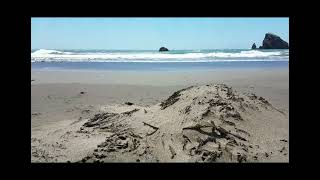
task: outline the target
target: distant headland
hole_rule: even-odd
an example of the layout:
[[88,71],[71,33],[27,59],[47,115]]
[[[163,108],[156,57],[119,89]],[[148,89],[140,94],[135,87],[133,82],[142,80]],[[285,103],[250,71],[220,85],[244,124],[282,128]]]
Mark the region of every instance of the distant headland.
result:
[[[262,43],[262,46],[259,47],[259,49],[289,49],[289,44],[285,41],[283,40],[278,36],[274,34],[270,33],[266,33],[265,36],[265,37]],[[251,48],[252,49],[256,49],[256,45],[254,42]]]

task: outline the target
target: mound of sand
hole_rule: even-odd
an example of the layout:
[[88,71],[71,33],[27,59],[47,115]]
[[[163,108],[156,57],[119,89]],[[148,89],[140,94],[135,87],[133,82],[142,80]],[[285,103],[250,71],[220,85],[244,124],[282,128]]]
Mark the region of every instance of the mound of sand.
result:
[[[186,88],[173,93],[167,100],[150,107],[144,107],[133,104],[106,106],[101,109],[104,113],[99,113],[88,119],[73,123],[59,133],[43,136],[42,140],[49,139],[57,144],[49,149],[44,147],[45,142],[41,144],[39,139],[32,139],[39,144],[33,146],[32,155],[34,161],[62,161],[85,162],[261,162],[265,161],[282,162],[288,162],[288,134],[281,130],[282,123],[288,123],[288,116],[274,107],[265,99],[252,94],[239,93],[224,84],[213,84]],[[51,148],[57,146],[59,152]],[[74,155],[74,151],[78,151],[78,155]],[[65,157],[59,158],[62,153]]]

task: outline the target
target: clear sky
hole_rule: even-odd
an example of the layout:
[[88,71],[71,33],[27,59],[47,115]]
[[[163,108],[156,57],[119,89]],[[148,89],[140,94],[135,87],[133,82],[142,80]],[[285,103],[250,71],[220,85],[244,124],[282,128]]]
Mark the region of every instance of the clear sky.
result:
[[31,48],[34,49],[127,49],[136,50],[158,50],[162,45],[170,49],[243,49],[250,48],[254,41],[259,47],[262,43],[265,33],[270,32],[278,35],[287,42],[289,41],[289,18],[31,18]]

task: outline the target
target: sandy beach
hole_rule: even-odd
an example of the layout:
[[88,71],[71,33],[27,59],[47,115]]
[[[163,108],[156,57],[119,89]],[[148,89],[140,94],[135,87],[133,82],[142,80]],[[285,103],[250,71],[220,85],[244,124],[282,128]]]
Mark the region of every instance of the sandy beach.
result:
[[289,18],[238,18],[208,17],[204,18],[186,17],[163,17],[157,18],[149,17],[131,18],[127,17],[117,18],[108,17],[100,18],[44,18],[31,17],[31,163],[122,163],[126,162],[137,163],[149,162],[156,163],[238,163],[289,162]]
[[[68,71],[42,70],[32,70],[31,77],[31,148],[32,162],[176,162],[285,162],[289,162],[289,74],[288,69],[242,69],[206,71],[172,72],[158,71],[95,71],[73,70]],[[223,108],[232,109],[225,112]],[[188,90],[181,90],[191,86]],[[227,114],[234,111],[233,115]],[[241,117],[241,121],[235,117]],[[214,125],[210,124],[212,120]]]

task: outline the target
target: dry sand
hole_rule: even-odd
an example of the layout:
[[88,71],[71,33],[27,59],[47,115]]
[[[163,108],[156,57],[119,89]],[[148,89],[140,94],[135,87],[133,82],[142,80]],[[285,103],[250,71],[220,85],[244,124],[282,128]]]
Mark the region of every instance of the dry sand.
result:
[[[160,72],[80,71],[32,71],[31,78],[31,105],[32,109],[31,130],[31,144],[32,162],[95,162],[99,161],[106,162],[249,162],[289,162],[289,119],[288,115],[289,107],[289,81],[288,70],[278,69],[276,70],[235,70],[179,72]],[[195,87],[176,93],[170,100],[164,101],[175,92],[190,86]],[[169,107],[162,109],[163,102],[169,102]],[[125,102],[132,102],[134,105],[126,105]]]

